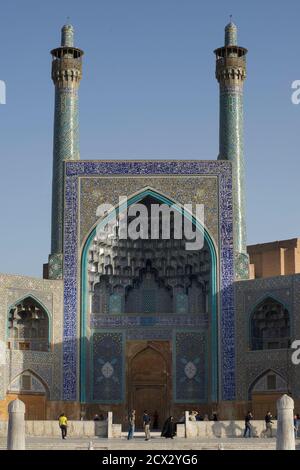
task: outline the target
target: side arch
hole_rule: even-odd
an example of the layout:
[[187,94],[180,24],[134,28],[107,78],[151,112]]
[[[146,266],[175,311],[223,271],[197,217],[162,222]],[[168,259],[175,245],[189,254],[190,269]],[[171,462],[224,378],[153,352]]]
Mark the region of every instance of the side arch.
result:
[[[26,369],[25,369],[21,372],[15,375],[13,379],[10,382],[8,386],[8,390],[6,391],[10,392],[14,391],[11,387],[14,382],[15,382],[23,376],[26,375],[30,376],[37,380],[43,389],[44,392],[48,400],[50,397],[50,392],[49,387],[48,385],[40,375],[33,370],[29,368],[28,368]],[[23,390],[24,391],[28,391],[26,392],[34,391],[34,389],[27,389],[27,390],[20,388],[19,390],[21,394]]]
[[[248,399],[251,400],[252,394],[254,390],[255,392],[255,388],[261,381],[261,380],[265,378],[269,375],[274,375],[279,378],[280,378],[282,382],[286,385],[286,391],[287,389],[287,382],[286,377],[285,377],[278,371],[274,369],[270,368],[266,369],[259,374],[253,381],[250,385],[248,391]],[[275,387],[274,392],[276,389]],[[263,390],[266,391],[268,390]]]
[[288,393],[287,381],[283,374],[275,369],[269,368],[261,372],[250,385],[248,391],[248,397],[255,419],[263,419],[269,410],[274,417],[277,415],[277,401],[284,393]]
[[41,309],[42,312],[46,315],[47,319],[47,339],[48,345],[47,350],[49,351],[51,347],[52,339],[52,316],[48,309],[45,305],[40,299],[30,292],[22,296],[12,303],[8,308],[6,318],[6,338],[7,342],[10,336],[9,331],[9,318],[12,310],[14,309],[19,305],[25,302],[32,302],[36,306]]
[[50,398],[50,391],[49,386],[43,378],[32,368],[26,368],[14,376],[7,389],[6,401],[7,403],[18,398],[25,404],[25,420],[46,420],[47,403]]
[[[280,346],[274,349],[278,349],[287,348],[289,344],[291,335],[291,322],[290,307],[285,304],[281,299],[271,293],[266,293],[259,299],[251,309],[248,319],[248,342],[250,350],[260,350],[273,349],[268,347],[263,344],[257,344],[261,341],[264,344],[264,340],[263,336],[265,331],[261,330],[261,339],[258,335],[256,341],[256,336],[259,332],[256,333],[254,330],[259,326],[254,323],[257,319],[253,318],[257,315],[263,317],[263,312],[259,313],[259,309],[263,308],[269,304],[271,309],[272,302],[278,309],[279,305],[282,308],[284,317],[281,322],[279,318],[278,329],[281,327],[280,334],[277,336],[274,335],[274,340],[278,341],[283,340],[282,344],[278,345]],[[286,325],[280,325],[283,321]],[[285,328],[285,335],[283,335],[283,331]],[[266,317],[265,320],[269,320]],[[268,312],[264,315],[266,316]],[[264,320],[262,317],[262,321]],[[266,325],[265,328],[266,331]]]

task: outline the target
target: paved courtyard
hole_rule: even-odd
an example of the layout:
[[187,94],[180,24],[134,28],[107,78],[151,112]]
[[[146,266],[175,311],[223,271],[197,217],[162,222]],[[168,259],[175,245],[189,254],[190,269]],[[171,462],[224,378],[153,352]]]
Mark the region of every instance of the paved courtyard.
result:
[[[92,443],[93,450],[173,450],[246,450],[276,450],[276,439],[268,438],[262,439],[258,438],[246,439],[242,438],[206,439],[189,439],[181,438],[167,439],[155,436],[149,441],[145,441],[143,436],[136,436],[133,440],[129,441],[124,437],[117,439],[95,438],[91,439],[73,438],[68,438],[64,441],[58,438],[34,437],[30,437],[26,438],[26,449],[31,450],[87,450]],[[0,438],[0,449],[6,449],[6,442],[5,438]],[[296,448],[300,448],[300,442]]]

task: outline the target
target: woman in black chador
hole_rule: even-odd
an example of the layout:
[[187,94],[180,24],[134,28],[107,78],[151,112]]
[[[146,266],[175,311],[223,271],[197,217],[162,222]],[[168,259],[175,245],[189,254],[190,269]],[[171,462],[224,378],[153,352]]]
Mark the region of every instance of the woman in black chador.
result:
[[162,429],[161,436],[167,438],[172,438],[172,440],[176,433],[175,430],[175,425],[174,421],[173,416],[170,416],[165,422]]

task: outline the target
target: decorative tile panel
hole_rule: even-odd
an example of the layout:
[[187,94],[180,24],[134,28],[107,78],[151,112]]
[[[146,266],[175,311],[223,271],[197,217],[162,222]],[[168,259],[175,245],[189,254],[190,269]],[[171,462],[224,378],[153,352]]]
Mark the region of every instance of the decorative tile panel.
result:
[[92,338],[92,352],[93,376],[92,401],[107,403],[121,402],[123,399],[123,383],[124,377],[123,356],[124,350],[122,333],[100,332],[94,332]]
[[175,349],[175,393],[174,402],[180,402],[197,403],[206,401],[207,397],[206,393],[207,389],[207,358],[206,333],[202,332],[176,332],[174,341]]
[[300,274],[295,275],[258,279],[235,283],[236,309],[236,324],[235,328],[238,333],[235,338],[236,344],[236,361],[237,395],[237,400],[248,400],[251,387],[260,376],[269,370],[273,371],[281,376],[288,385],[292,392],[293,398],[300,398],[300,393],[298,384],[300,383],[300,367],[292,364],[291,358],[292,350],[282,349],[277,349],[259,350],[251,351],[250,346],[250,331],[249,327],[251,314],[257,305],[264,299],[271,297],[280,302],[287,308],[290,316],[291,330],[291,340],[295,339],[299,339],[300,325],[300,319],[297,313],[300,309]]
[[54,134],[53,165],[52,202],[52,219],[51,254],[53,255],[62,253],[63,235],[63,200],[64,178],[64,160],[79,160],[79,131],[78,108],[78,83],[73,81],[71,86],[55,86],[55,101]]
[[[234,339],[233,268],[232,198],[231,163],[226,161],[82,161],[74,162],[68,161],[65,166],[65,225],[64,248],[64,303],[65,307],[64,316],[64,400],[77,400],[77,395],[79,374],[77,340],[79,329],[79,305],[80,293],[78,271],[80,264],[80,246],[78,235],[80,228],[80,215],[78,209],[79,196],[78,181],[84,178],[105,176],[114,177],[127,175],[129,180],[133,180],[133,175],[139,182],[139,178],[148,176],[147,186],[155,188],[155,176],[167,175],[170,187],[177,188],[179,192],[177,197],[170,195],[166,187],[164,194],[175,199],[182,204],[184,187],[173,179],[186,175],[193,176],[197,175],[214,176],[218,178],[219,207],[218,222],[220,229],[220,245],[219,252],[220,260],[221,318],[220,343],[222,362],[221,366],[222,376],[222,400],[233,400],[235,396],[235,362]],[[116,178],[116,195],[132,195],[124,188],[120,189]],[[136,191],[143,189],[145,184],[141,187],[137,187]]]
[[11,305],[24,297],[31,296],[47,308],[50,318],[52,334],[51,338],[52,352],[28,351],[15,350],[5,351],[5,365],[0,365],[0,400],[4,398],[7,390],[8,385],[14,378],[25,370],[30,370],[40,377],[47,384],[49,391],[50,399],[57,400],[62,399],[62,382],[61,378],[62,368],[62,337],[63,315],[63,285],[62,281],[54,281],[16,275],[0,275],[0,341],[6,348],[7,342],[6,329],[8,312]]

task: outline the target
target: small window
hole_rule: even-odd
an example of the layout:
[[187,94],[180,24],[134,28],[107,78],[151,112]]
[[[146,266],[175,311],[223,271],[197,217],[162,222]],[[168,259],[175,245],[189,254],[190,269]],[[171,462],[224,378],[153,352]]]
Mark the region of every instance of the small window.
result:
[[270,390],[276,390],[276,375],[272,374],[273,375],[268,375],[267,378],[267,389]]
[[19,349],[22,350],[29,350],[30,348],[30,343],[28,342],[19,342]]
[[21,389],[24,390],[31,390],[31,376],[29,375],[22,375],[21,380]]

